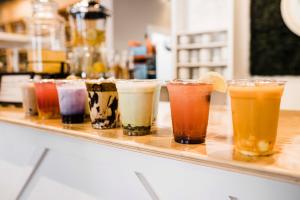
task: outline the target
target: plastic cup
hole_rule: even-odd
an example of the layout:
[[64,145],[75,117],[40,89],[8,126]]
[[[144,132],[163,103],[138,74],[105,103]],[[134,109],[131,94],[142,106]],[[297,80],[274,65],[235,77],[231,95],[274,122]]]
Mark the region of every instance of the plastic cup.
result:
[[155,124],[157,120],[158,112],[159,107],[160,97],[162,82],[157,80],[153,80],[153,81],[156,85],[154,93],[154,98],[153,113],[153,124]]
[[43,80],[34,82],[36,95],[37,100],[38,110],[39,117],[43,119],[58,118],[59,118],[60,114],[59,106],[57,89],[56,88],[55,81],[50,79],[45,79]]
[[31,80],[22,85],[22,95],[23,109],[25,113],[26,116],[31,116],[38,115],[37,103],[35,89],[34,82]]
[[134,79],[129,81],[136,82],[147,82],[155,84],[154,97],[154,102],[152,114],[153,115],[152,122],[154,124],[156,123],[157,119],[159,106],[160,96],[161,91],[162,81],[161,81],[157,79]]
[[131,136],[138,136],[150,134],[151,130],[151,126],[153,122],[153,115],[154,111],[153,107],[155,106],[155,91],[157,88],[157,84],[156,82],[137,80],[129,80],[127,81],[119,81],[116,83],[120,101],[119,101],[121,117],[122,125],[124,134]]
[[197,81],[189,80],[175,80],[168,83],[167,86],[169,94],[171,110],[174,139],[177,143],[188,144],[196,144],[205,142],[206,133],[208,121],[210,101],[211,93],[213,88],[212,84]]
[[86,81],[86,87],[88,92],[88,96],[90,112],[91,123],[93,128],[100,129],[106,129],[115,128],[119,126],[119,113],[118,104],[119,100],[115,82],[114,80],[108,80],[92,80]]
[[70,124],[83,123],[84,121],[85,113],[85,109],[87,94],[85,85],[84,81],[80,80],[67,80],[63,81],[57,81],[56,84],[57,89],[58,93],[59,102],[60,110],[62,121],[65,124]]
[[274,145],[276,140],[278,122],[279,116],[281,97],[284,90],[285,82],[272,80],[234,80],[229,82],[229,91],[231,98],[231,104],[234,135],[235,150],[243,155],[252,156],[263,156],[272,154]]

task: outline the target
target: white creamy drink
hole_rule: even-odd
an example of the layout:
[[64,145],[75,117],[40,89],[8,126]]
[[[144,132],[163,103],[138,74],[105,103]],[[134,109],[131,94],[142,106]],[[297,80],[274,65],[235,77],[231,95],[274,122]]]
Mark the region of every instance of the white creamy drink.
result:
[[157,87],[157,83],[153,82],[145,81],[138,81],[135,80],[131,81],[118,81],[116,84],[119,96],[119,103],[121,115],[121,119],[124,132],[124,134],[129,135],[143,135],[150,134],[151,127],[153,119],[153,109],[155,102],[155,91]]
[[29,116],[37,115],[38,114],[37,105],[35,89],[34,84],[32,81],[28,81],[22,85],[22,91],[23,105],[23,109],[26,115]]
[[162,81],[155,79],[135,79],[130,81],[135,82],[147,82],[155,84],[154,97],[154,103],[152,111],[153,113],[152,120],[152,124],[156,124],[155,123],[157,119],[159,105],[161,89],[162,85]]

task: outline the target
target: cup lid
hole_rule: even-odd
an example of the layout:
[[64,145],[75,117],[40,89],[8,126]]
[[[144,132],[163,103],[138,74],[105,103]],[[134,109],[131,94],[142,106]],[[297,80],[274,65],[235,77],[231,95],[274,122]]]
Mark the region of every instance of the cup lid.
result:
[[258,86],[276,86],[285,85],[286,83],[286,81],[270,79],[234,79],[236,80],[232,80],[228,81],[228,85],[231,86],[251,87]]
[[55,83],[55,79],[40,79],[38,80],[33,80],[34,83]]
[[98,0],[83,0],[75,4],[69,9],[69,13],[75,18],[78,17],[84,19],[105,19],[110,16],[110,14],[109,10],[100,4]]
[[175,80],[167,81],[167,84],[175,84],[190,85],[194,85],[203,84],[212,85],[212,83],[208,81],[202,80],[186,79],[173,79]]
[[113,78],[109,78],[107,79],[101,78],[97,79],[88,79],[84,81],[88,84],[94,84],[109,83],[114,83],[117,81]]
[[138,80],[119,80],[116,82],[116,86],[119,92],[124,92],[131,93],[140,92],[144,93],[153,92],[157,86],[158,83],[154,82]]
[[57,79],[59,80],[55,80],[56,85],[60,86],[65,85],[76,86],[80,86],[85,87],[85,80],[81,79],[70,80],[62,79]]

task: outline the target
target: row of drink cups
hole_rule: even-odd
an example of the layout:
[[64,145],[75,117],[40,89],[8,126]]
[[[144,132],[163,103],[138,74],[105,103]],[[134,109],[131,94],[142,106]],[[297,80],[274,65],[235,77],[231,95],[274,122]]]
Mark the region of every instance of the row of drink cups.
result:
[[91,121],[93,127],[99,129],[105,129],[116,128],[120,126],[120,112],[122,117],[122,124],[125,134],[130,135],[145,135],[150,133],[151,125],[155,122],[157,114],[161,86],[161,82],[157,80],[114,80],[110,79],[104,80],[50,80],[30,81],[23,85],[23,109],[27,115],[34,115],[38,114],[40,118],[45,119],[58,118],[60,115],[63,123],[68,124],[84,123],[85,114],[89,113]]
[[[34,115],[38,111],[39,116],[44,119],[57,117],[61,114],[63,123],[83,123],[87,102],[88,102],[91,121],[93,128],[102,129],[116,128],[122,125],[124,134],[132,136],[138,136],[150,134],[152,126],[157,118],[160,90],[163,82],[158,80],[108,80],[62,80],[58,81],[50,80],[32,81],[25,84],[23,88],[23,106],[27,115]],[[242,154],[251,156],[264,155],[269,155],[272,151],[276,138],[281,98],[284,88],[285,82],[268,80],[234,80],[229,82],[228,88],[231,98],[231,104],[233,120],[235,149]],[[215,83],[209,81],[189,80],[175,80],[167,82],[167,86],[169,94],[171,110],[174,140],[179,143],[188,144],[196,144],[205,142],[208,121],[211,93],[217,88]]]

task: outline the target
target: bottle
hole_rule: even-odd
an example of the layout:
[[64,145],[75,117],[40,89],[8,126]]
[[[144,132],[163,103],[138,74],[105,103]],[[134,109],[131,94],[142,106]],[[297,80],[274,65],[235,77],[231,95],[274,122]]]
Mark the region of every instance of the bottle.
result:
[[66,59],[65,34],[65,23],[63,18],[58,15],[58,4],[53,0],[34,0],[32,3],[33,11],[33,15],[28,21],[29,35],[31,39],[31,45],[28,51],[28,71],[51,74],[60,73],[64,71]]
[[105,75],[108,71],[108,64],[106,42],[106,23],[107,19],[110,15],[108,10],[100,4],[100,1],[94,0],[82,0],[72,6],[69,11],[70,15],[70,19],[72,42],[72,50],[75,57],[76,61],[81,67],[81,69],[76,71],[76,75],[77,74],[81,73],[81,77],[85,78],[96,78],[105,77]]

